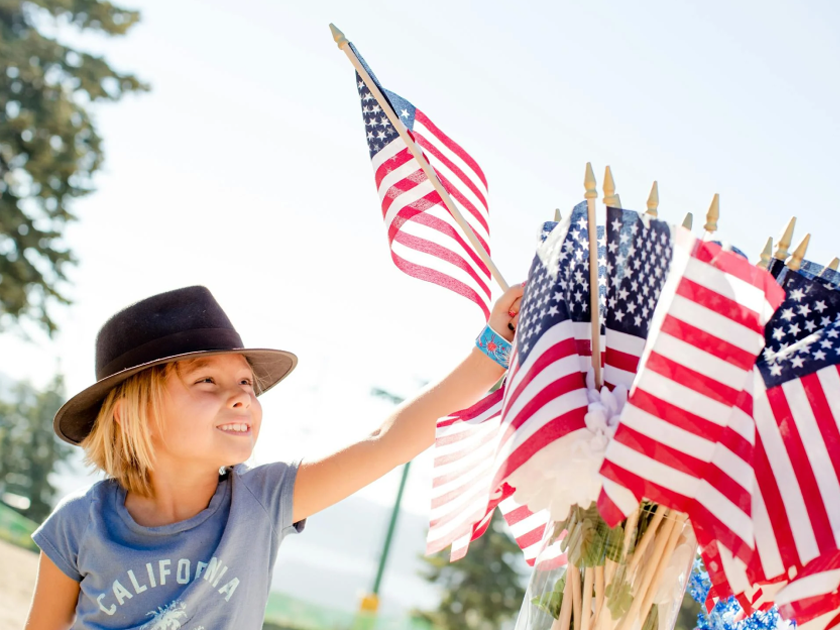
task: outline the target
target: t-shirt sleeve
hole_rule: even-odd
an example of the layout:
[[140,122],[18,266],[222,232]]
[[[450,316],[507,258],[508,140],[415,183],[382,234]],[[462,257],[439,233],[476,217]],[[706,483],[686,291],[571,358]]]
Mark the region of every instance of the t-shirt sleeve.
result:
[[72,495],[62,500],[51,514],[32,535],[34,541],[47,557],[67,576],[77,581],[81,581],[82,577],[78,569],[78,558],[81,545],[87,526],[90,521],[90,511],[91,499],[89,493]]
[[258,466],[246,470],[240,473],[242,480],[257,500],[268,513],[277,532],[282,536],[289,534],[302,532],[306,523],[305,519],[296,523],[292,523],[293,509],[294,486],[298,469],[300,464],[300,459],[290,462],[276,462]]

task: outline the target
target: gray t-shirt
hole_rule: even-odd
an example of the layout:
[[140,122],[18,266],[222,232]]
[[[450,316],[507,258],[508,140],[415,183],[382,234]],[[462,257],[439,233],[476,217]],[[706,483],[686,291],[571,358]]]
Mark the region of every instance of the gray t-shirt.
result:
[[278,549],[286,534],[302,531],[305,522],[292,524],[293,489],[298,465],[279,462],[250,468],[242,463],[221,477],[209,507],[188,520],[160,527],[139,526],[124,507],[126,492],[113,480],[99,482],[85,492],[66,498],[32,536],[40,548],[64,573],[81,584],[73,630],[229,630],[260,630]]

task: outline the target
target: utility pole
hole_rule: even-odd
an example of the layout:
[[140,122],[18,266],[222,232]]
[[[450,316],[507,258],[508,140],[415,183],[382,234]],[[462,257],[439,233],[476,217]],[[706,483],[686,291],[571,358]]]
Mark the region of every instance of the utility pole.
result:
[[[400,510],[401,502],[410,469],[410,461],[403,466],[400,484],[392,510],[373,585],[371,591],[362,598],[360,609],[353,626],[354,630],[370,630],[375,626],[379,603],[379,593],[390,549]],[[371,395],[388,400],[394,404],[400,404],[404,399],[379,388],[372,388]]]

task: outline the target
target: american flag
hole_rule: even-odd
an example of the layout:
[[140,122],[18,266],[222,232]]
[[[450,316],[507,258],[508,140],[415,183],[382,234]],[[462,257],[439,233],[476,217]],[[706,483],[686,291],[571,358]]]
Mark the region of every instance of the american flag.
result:
[[530,270],[521,305],[518,330],[515,337],[503,402],[500,432],[494,465],[493,487],[498,487],[539,451],[556,441],[586,430],[584,420],[588,404],[584,375],[588,361],[579,354],[586,327],[590,326],[590,300],[587,212],[585,202],[577,205],[566,219],[552,228],[538,248]]
[[799,269],[799,273],[807,278],[813,279],[817,279],[827,287],[835,289],[840,287],[840,274],[837,270],[830,269],[808,260],[803,260]]
[[799,270],[795,271],[790,270],[783,261],[773,258],[768,269],[780,285],[784,285],[784,281],[788,274],[796,273],[807,278],[816,280],[828,289],[836,289],[840,287],[840,273],[808,260],[803,260]]
[[454,413],[438,421],[434,449],[434,469],[430,526],[427,538],[427,553],[435,553],[451,545],[450,561],[460,559],[467,553],[470,542],[485,533],[497,506],[505,518],[528,563],[533,565],[549,518],[545,512],[533,513],[512,498],[513,489],[505,484],[495,492],[489,492],[493,458],[499,431],[504,388],[500,388],[468,409]]
[[357,72],[356,80],[361,103],[367,141],[393,261],[406,274],[444,287],[476,303],[489,319],[491,294],[489,288],[490,272],[449,211],[438,193],[382,109],[387,107],[393,111],[419,147],[486,252],[490,253],[486,178],[476,161],[459,145],[437,127],[422,111],[400,96],[383,88],[355,48],[349,45],[388,103],[379,103]]
[[608,207],[606,231],[606,268],[607,274],[605,355],[604,382],[610,386],[623,385],[629,389],[634,379],[645,344],[654,310],[666,278],[672,255],[671,228],[667,223],[633,211]]
[[[734,520],[723,524],[727,527],[742,526],[732,505],[729,485],[744,480],[737,474],[745,462],[735,453],[721,461],[712,461],[725,450],[718,448],[764,344],[764,327],[784,295],[770,276],[733,252],[725,251],[717,244],[696,240],[687,230],[677,229],[669,274],[650,326],[648,342],[639,361],[641,366],[615,435],[607,449],[601,473],[606,480],[630,490],[638,502],[642,497],[690,514],[700,537],[707,515],[736,515]],[[634,505],[610,505],[603,494],[599,506],[605,519],[613,525],[622,519]],[[729,474],[723,487],[708,487],[715,466]],[[702,495],[703,505],[695,500]]]
[[[558,279],[558,288],[563,300],[567,304],[582,372],[586,373],[591,365],[592,345],[591,330],[590,273],[587,210],[586,201],[575,206],[566,221],[560,221],[565,226],[568,222],[568,228],[560,228],[566,236],[567,243],[564,247],[565,252],[561,262],[566,265]],[[599,309],[603,305],[606,294],[607,279],[605,274],[606,252],[606,235],[604,226],[597,226],[596,232],[599,286]],[[548,236],[558,226],[557,222],[550,221],[544,223],[539,236],[540,242],[544,242]],[[599,321],[603,323],[603,313],[599,313]],[[600,337],[603,339],[603,325]]]
[[756,365],[755,390],[753,394],[753,413],[757,433],[755,465],[756,495],[766,508],[761,516],[767,522],[755,524],[758,568],[753,564],[752,577],[756,580],[785,576],[796,578],[775,597],[785,613],[797,612],[797,620],[802,623],[837,609],[838,602],[828,596],[835,591],[840,567],[837,551],[840,547],[840,363],[840,294],[798,273],[786,273],[783,283],[787,298],[766,327],[766,348]]
[[452,546],[451,559],[458,559],[466,553],[469,543],[486,530],[496,506],[503,512],[529,563],[535,558],[548,520],[546,512],[532,513],[527,507],[517,504],[506,478],[540,449],[576,430],[585,430],[584,418],[588,404],[582,371],[588,366],[588,360],[582,365],[579,350],[592,351],[582,332],[589,327],[588,234],[584,201],[560,224],[549,222],[544,225],[521,304],[520,320],[505,386],[467,410],[453,414],[438,421],[434,455],[433,501],[427,551],[431,553]]

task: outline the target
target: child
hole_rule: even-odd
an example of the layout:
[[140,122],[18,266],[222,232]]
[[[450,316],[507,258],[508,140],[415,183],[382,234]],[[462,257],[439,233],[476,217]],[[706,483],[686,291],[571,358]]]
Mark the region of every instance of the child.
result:
[[507,291],[495,304],[488,324],[470,353],[450,374],[402,405],[373,433],[328,456],[248,468],[244,463],[252,453],[262,423],[259,396],[283,379],[296,365],[295,355],[280,350],[245,349],[238,334],[206,288],[191,287],[153,296],[116,313],[101,329],[96,340],[96,384],[73,397],[57,412],[53,426],[61,439],[83,447],[88,462],[103,470],[109,478],[63,501],[32,537],[41,549],[39,572],[26,630],[91,629],[260,630],[278,548],[285,535],[301,531],[306,518],[334,504],[411,459],[433,443],[436,419],[473,404],[501,377],[518,317],[522,286]]

